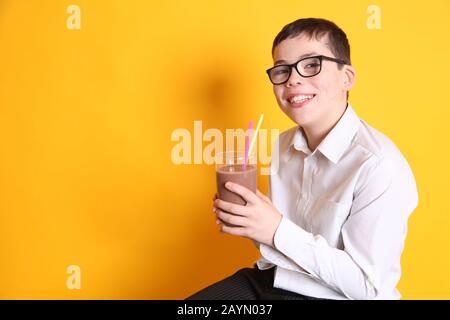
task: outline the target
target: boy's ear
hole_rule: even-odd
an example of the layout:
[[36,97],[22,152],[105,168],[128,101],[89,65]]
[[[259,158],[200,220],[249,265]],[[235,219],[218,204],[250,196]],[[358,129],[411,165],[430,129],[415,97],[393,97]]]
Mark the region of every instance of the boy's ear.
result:
[[344,89],[348,91],[352,88],[356,80],[356,71],[353,67],[349,65],[345,65],[344,68]]

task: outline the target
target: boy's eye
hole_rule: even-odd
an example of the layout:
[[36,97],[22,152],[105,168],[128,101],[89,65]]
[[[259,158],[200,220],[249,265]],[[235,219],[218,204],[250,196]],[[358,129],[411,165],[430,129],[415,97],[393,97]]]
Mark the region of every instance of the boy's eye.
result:
[[274,75],[282,75],[288,73],[288,70],[284,68],[278,68],[280,69],[275,69],[274,71]]
[[311,63],[309,64],[308,64],[304,67],[307,68],[318,68],[319,66],[319,64],[317,63]]

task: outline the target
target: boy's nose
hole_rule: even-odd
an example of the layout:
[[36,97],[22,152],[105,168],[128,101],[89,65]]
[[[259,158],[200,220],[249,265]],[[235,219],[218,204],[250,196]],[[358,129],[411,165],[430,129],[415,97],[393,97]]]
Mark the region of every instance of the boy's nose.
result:
[[292,68],[292,70],[289,78],[287,82],[287,86],[290,87],[297,85],[302,84],[303,80],[304,80],[302,76],[299,74],[295,68]]

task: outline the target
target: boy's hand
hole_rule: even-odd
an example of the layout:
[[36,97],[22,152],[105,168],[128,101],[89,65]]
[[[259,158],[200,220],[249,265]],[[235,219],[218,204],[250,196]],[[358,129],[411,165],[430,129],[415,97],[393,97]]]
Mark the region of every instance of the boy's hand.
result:
[[[256,194],[250,190],[238,184],[227,182],[225,187],[231,191],[241,196],[247,203],[245,206],[235,204],[218,199],[215,195],[214,200],[213,210],[216,214],[218,219],[217,222],[221,227],[221,231],[228,234],[245,237],[270,246],[274,247],[273,239],[276,231],[281,220],[282,216],[272,204],[269,198],[257,190]],[[236,225],[236,227],[231,227],[220,222],[222,221],[228,224]]]

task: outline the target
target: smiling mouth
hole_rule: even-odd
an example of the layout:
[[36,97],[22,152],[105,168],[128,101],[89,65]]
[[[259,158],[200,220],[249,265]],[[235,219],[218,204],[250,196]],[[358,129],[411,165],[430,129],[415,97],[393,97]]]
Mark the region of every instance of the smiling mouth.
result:
[[310,94],[312,95],[300,95],[294,96],[292,97],[288,100],[292,107],[301,107],[305,105],[311,101],[316,95],[314,94]]

